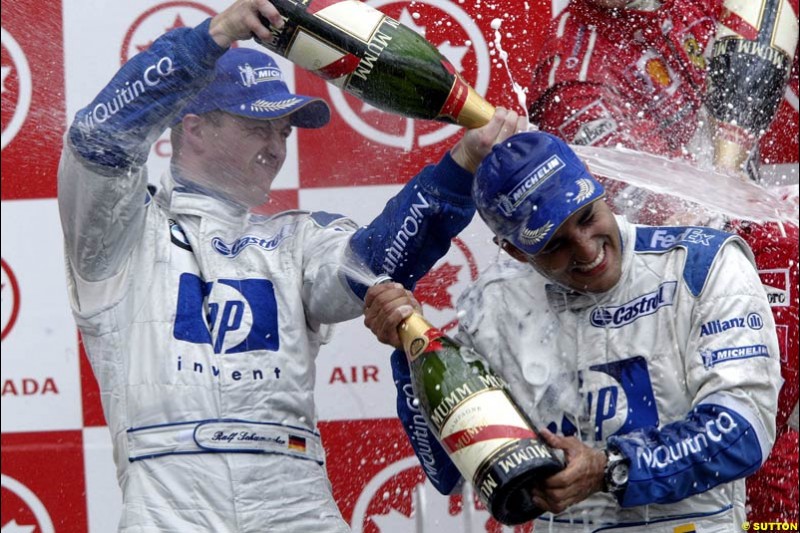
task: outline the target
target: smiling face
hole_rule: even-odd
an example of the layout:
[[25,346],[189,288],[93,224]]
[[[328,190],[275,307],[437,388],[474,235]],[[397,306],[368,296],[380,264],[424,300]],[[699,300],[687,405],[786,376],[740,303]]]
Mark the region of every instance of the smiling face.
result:
[[582,208],[567,219],[539,253],[530,257],[508,243],[503,247],[516,259],[532,264],[536,269],[551,280],[577,291],[587,293],[600,293],[610,290],[620,280],[622,264],[622,249],[618,225],[605,200],[598,200]]
[[289,116],[265,121],[236,116],[228,113],[215,113],[202,117],[202,128],[198,162],[191,178],[201,185],[217,191],[236,203],[248,207],[260,206],[267,201],[273,180],[280,170],[286,158],[287,140],[292,131]]

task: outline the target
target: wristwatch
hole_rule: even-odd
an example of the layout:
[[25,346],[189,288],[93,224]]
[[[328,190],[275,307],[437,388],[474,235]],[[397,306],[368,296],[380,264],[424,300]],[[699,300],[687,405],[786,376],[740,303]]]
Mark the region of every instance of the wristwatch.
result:
[[617,498],[623,494],[627,486],[629,478],[629,460],[621,453],[617,450],[605,448],[607,463],[604,472],[604,484],[603,491],[612,495]]

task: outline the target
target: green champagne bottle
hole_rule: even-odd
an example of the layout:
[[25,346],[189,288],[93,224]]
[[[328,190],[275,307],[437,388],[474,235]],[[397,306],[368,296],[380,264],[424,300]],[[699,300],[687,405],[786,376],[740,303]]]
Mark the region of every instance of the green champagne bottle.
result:
[[282,29],[273,28],[263,16],[261,21],[273,32],[270,42],[258,40],[260,44],[377,108],[412,118],[430,119],[459,124],[469,128],[479,127],[490,121],[495,108],[465,82],[452,65],[434,46],[414,31],[359,0],[270,0],[284,18],[285,24]]
[[443,334],[418,313],[414,313],[399,326],[399,334],[409,361],[414,389],[427,422],[465,479],[472,481],[481,500],[495,519],[506,525],[517,525],[531,520],[543,513],[533,503],[530,491],[534,484],[563,469],[562,462],[538,436],[534,426],[509,394],[507,384],[489,368],[472,352]]

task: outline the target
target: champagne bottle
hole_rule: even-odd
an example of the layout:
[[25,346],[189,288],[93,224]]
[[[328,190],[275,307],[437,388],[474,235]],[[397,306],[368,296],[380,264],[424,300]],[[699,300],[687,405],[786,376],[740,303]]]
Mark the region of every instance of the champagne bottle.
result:
[[785,86],[790,74],[793,56],[798,42],[797,17],[787,0],[724,0],[725,15],[719,21],[708,74],[707,107],[715,121],[714,164],[719,170],[736,172],[744,170],[752,155],[758,139],[769,126],[783,98]]
[[494,107],[465,82],[452,65],[435,47],[414,31],[359,0],[270,0],[284,18],[285,24],[281,30],[271,26],[265,18],[260,19],[273,32],[271,41],[257,40],[260,44],[377,108],[412,118],[432,119],[474,128],[487,124],[494,112]]
[[509,394],[507,384],[480,360],[475,353],[460,345],[435,328],[420,314],[414,313],[399,326],[399,334],[409,361],[414,389],[427,422],[463,476],[474,484],[481,500],[495,519],[506,525],[517,525],[531,520],[543,513],[533,503],[530,491],[535,483],[562,469],[563,465],[544,442],[539,439],[533,425]]

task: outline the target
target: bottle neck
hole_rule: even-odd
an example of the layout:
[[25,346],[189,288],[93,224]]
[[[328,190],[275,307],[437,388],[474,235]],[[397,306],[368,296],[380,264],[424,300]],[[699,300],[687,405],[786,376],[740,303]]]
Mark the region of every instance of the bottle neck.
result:
[[469,129],[480,127],[486,124],[492,119],[495,110],[494,106],[487,101],[471,87],[468,87],[468,91],[466,101],[457,118],[457,122],[461,125]]
[[425,352],[431,340],[427,333],[434,327],[420,314],[415,312],[405,319],[398,327],[398,334],[403,345],[404,350],[411,362]]

